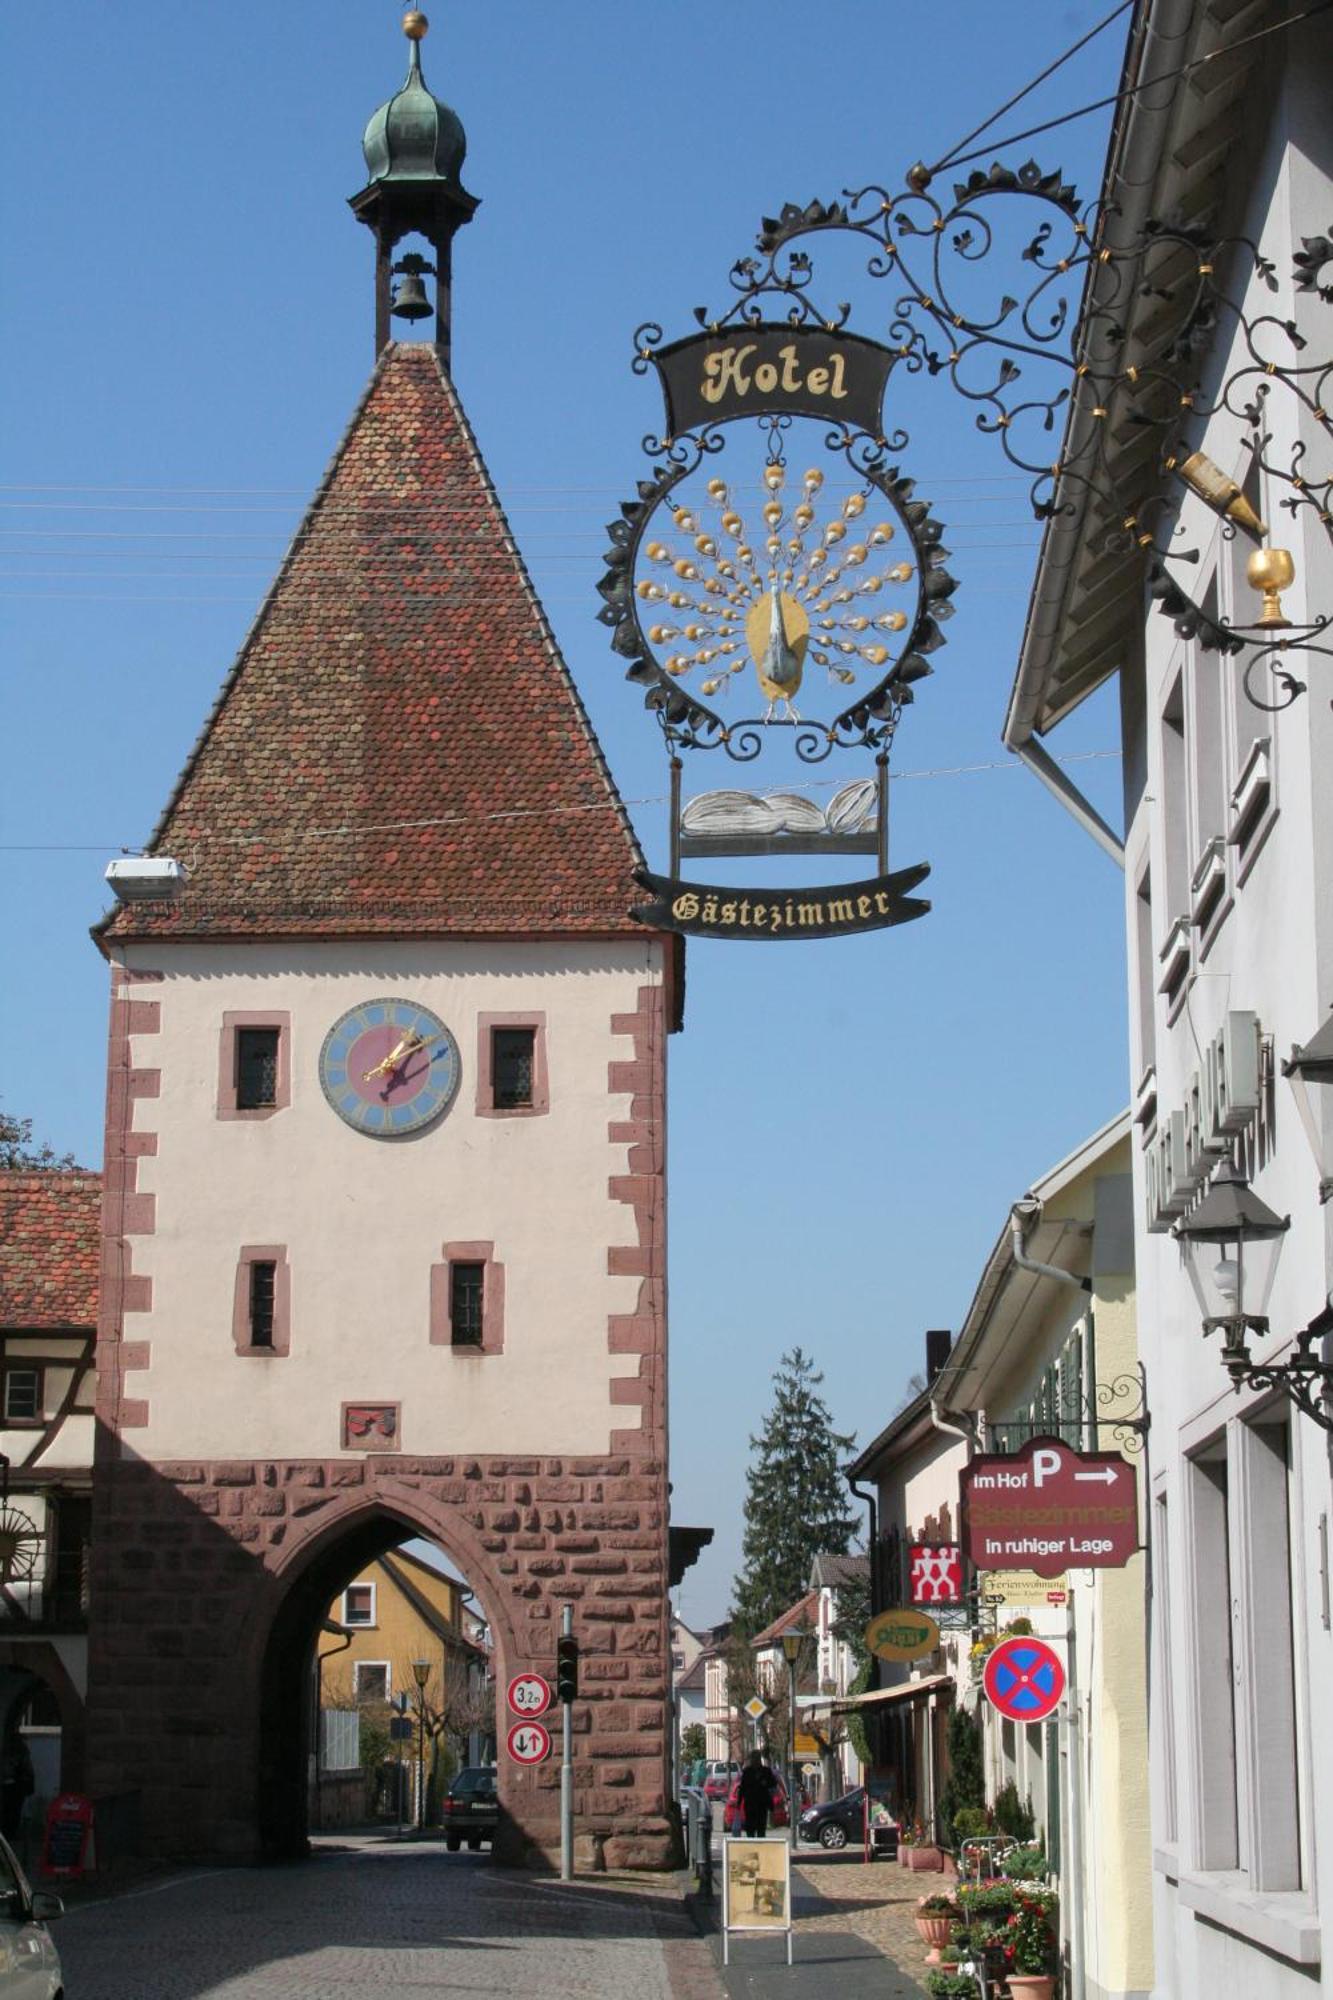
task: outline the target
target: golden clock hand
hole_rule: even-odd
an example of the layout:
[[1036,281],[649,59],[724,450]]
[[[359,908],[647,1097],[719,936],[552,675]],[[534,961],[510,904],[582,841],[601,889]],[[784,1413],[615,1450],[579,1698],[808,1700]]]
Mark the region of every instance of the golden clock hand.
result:
[[410,1044],[408,1037],[403,1037],[399,1042],[380,1063],[363,1074],[363,1081],[369,1081],[388,1070],[396,1067],[418,1044]]

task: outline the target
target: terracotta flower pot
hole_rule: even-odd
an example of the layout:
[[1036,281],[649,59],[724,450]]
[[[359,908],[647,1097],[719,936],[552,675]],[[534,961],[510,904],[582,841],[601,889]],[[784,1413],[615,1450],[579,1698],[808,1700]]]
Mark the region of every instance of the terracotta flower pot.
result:
[[952,1924],[958,1920],[956,1915],[929,1914],[918,1911],[914,1915],[914,1922],[922,1941],[930,1948],[927,1955],[927,1964],[936,1965],[940,1964],[942,1952],[949,1946]]
[[938,1871],[941,1866],[941,1851],[936,1845],[923,1843],[904,1850],[907,1868],[916,1871]]
[[1011,2000],[1052,2000],[1054,1989],[1054,1976],[1050,1974],[1022,1974],[1011,1972],[1006,1977]]

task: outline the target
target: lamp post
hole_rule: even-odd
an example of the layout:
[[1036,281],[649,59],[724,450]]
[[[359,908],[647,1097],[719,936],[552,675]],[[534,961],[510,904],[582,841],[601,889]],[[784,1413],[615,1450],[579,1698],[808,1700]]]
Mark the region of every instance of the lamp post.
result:
[[789,1685],[788,1773],[789,1840],[793,1849],[797,1846],[799,1817],[796,1786],[796,1697],[797,1667],[805,1634],[804,1629],[799,1627],[782,1634],[782,1648],[787,1661]]
[[1270,1327],[1266,1309],[1289,1219],[1277,1216],[1254,1192],[1232,1162],[1222,1164],[1198,1209],[1175,1226],[1186,1268],[1202,1310],[1205,1336],[1219,1329],[1223,1335],[1222,1361],[1235,1388],[1276,1389],[1325,1429],[1333,1433],[1333,1305],[1329,1304],[1294,1337],[1295,1351],[1285,1362],[1254,1363],[1249,1350],[1249,1336],[1267,1337]]
[[417,1690],[418,1712],[418,1773],[417,1826],[419,1831],[424,1830],[425,1820],[424,1739],[424,1706],[425,1690],[430,1674],[430,1662],[426,1660],[416,1660],[411,1664]]

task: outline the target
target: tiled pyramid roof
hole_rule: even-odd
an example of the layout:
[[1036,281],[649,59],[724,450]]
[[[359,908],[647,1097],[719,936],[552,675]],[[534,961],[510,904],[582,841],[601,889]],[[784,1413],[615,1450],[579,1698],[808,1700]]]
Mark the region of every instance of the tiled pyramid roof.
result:
[[53,1329],[67,1327],[92,1329],[97,1322],[101,1195],[101,1176],[84,1170],[17,1170],[0,1170],[0,1325],[11,1328]]
[[628,915],[641,854],[580,700],[540,607],[457,396],[431,345],[398,343],[387,348],[152,837],[150,850],[183,861],[191,875],[179,904],[120,907],[98,926],[101,937],[170,936],[641,932]]

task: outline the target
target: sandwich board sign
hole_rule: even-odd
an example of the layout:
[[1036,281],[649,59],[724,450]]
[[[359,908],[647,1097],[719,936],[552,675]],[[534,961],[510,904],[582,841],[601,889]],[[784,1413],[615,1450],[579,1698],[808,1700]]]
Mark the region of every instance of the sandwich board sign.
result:
[[783,1836],[723,1838],[723,1963],[729,1964],[729,1940],[733,1933],[786,1934],[787,1964],[792,1964],[792,1928],[789,1841]]

